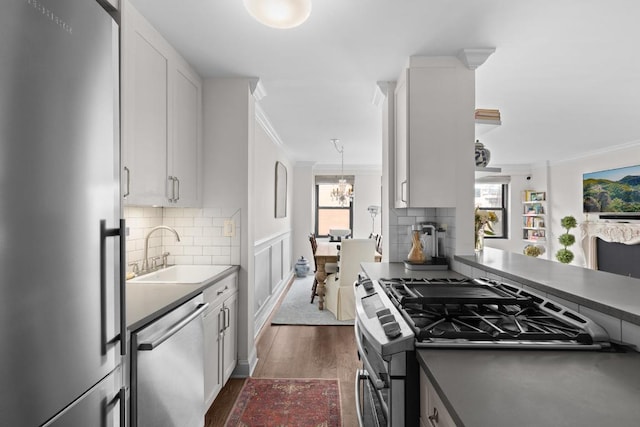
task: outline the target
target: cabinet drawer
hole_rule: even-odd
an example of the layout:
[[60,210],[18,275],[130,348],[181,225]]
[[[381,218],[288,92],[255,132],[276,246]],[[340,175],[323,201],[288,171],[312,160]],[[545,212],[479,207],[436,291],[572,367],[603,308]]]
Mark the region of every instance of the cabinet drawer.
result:
[[219,302],[221,302],[237,291],[238,287],[237,280],[237,272],[224,278],[207,288],[203,291],[204,301],[209,303],[211,306],[215,306]]

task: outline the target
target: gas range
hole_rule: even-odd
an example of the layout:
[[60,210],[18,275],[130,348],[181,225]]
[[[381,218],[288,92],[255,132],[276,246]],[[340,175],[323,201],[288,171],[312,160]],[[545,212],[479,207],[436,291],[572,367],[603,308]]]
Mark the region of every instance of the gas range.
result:
[[390,300],[414,332],[416,347],[494,347],[540,349],[570,349],[581,350],[602,349],[610,346],[608,334],[604,329],[585,316],[544,297],[508,284],[484,278],[474,279],[403,279],[381,279],[379,282]]
[[371,280],[362,275],[354,285],[356,305],[355,336],[363,368],[356,373],[356,399],[360,426],[418,427],[419,411],[419,369],[415,353],[418,348],[448,347],[453,348],[512,348],[533,350],[558,349],[585,350],[608,350],[611,346],[607,332],[601,327],[585,316],[535,293],[489,279],[447,278],[418,279],[412,278],[399,278]]

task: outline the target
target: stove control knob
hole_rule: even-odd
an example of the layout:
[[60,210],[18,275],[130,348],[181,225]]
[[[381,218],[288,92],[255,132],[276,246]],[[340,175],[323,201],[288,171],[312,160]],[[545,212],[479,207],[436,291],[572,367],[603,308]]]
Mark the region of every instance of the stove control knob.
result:
[[373,284],[371,280],[372,279],[363,279],[361,282],[361,284],[367,292],[373,290]]
[[382,325],[385,333],[387,337],[391,338],[395,338],[401,335],[401,331],[400,326],[397,321],[393,321]]
[[378,310],[376,313],[377,317],[379,318],[383,316],[391,314],[391,312],[389,308],[385,308]]
[[395,322],[395,318],[393,314],[386,314],[388,315],[380,316],[379,319],[380,323],[384,326],[386,324],[391,322]]

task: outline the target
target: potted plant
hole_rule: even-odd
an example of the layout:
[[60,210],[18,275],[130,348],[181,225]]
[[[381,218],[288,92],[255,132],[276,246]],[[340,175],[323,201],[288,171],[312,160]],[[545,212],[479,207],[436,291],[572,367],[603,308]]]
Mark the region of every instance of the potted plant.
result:
[[574,255],[572,251],[566,248],[575,243],[575,239],[574,235],[570,234],[569,230],[576,227],[577,223],[576,219],[572,216],[566,216],[561,219],[561,226],[567,231],[558,237],[559,244],[563,245],[563,249],[558,250],[555,255],[557,260],[562,263],[568,264],[574,259]]
[[484,247],[484,235],[494,235],[493,228],[493,223],[497,221],[498,219],[496,215],[493,211],[479,209],[477,206],[475,209],[475,248],[474,248],[476,252],[482,251]]
[[542,247],[535,245],[527,245],[524,249],[524,254],[528,256],[537,257],[542,254],[544,253],[544,251]]

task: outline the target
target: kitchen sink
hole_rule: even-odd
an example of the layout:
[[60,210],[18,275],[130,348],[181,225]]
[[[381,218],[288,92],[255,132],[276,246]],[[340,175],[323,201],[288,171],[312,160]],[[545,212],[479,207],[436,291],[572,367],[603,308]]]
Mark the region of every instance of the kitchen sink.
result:
[[231,267],[228,265],[175,265],[162,269],[128,280],[129,282],[140,283],[179,283],[192,284],[201,283]]

